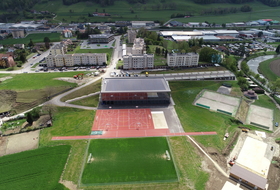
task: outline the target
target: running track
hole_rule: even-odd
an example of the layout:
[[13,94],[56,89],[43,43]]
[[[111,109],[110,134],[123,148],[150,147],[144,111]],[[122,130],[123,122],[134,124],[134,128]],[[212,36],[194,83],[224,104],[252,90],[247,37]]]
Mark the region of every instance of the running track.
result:
[[111,131],[103,131],[103,134],[101,135],[96,135],[76,136],[64,136],[52,137],[52,140],[72,140],[91,139],[101,139],[120,138],[141,137],[151,137],[170,136],[184,136],[188,135],[192,136],[205,135],[217,135],[217,133],[215,132],[198,132],[178,133],[170,133],[168,129],[151,129],[149,130],[137,130],[133,131],[129,130]]

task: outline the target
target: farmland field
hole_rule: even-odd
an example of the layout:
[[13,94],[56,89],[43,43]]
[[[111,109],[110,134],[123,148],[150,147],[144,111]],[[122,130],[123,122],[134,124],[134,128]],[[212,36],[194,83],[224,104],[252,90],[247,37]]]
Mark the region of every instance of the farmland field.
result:
[[70,146],[64,145],[60,146],[40,148],[35,150],[27,151],[19,153],[1,157],[0,160],[0,190],[38,190],[42,189],[47,190],[62,190],[67,189],[59,183],[58,183],[68,156],[70,150]]
[[30,34],[24,38],[14,39],[9,39],[1,40],[1,44],[3,45],[12,44],[28,44],[30,41],[31,38],[34,44],[35,43],[44,42],[44,38],[47,37],[49,38],[51,42],[56,42],[60,41],[60,34],[58,33],[40,33],[36,34]]
[[[118,20],[154,20],[165,21],[169,20],[171,15],[175,13],[191,13],[195,17],[175,19],[184,23],[191,22],[203,22],[207,21],[210,23],[214,23],[221,24],[225,22],[240,22],[252,20],[257,20],[261,18],[268,18],[278,20],[279,7],[269,7],[257,1],[249,2],[245,3],[252,7],[252,12],[238,12],[234,14],[208,15],[202,15],[203,10],[218,8],[229,8],[234,7],[239,9],[242,5],[240,4],[218,3],[207,4],[207,7],[203,4],[197,4],[192,1],[172,0],[177,5],[175,10],[169,9],[164,9],[160,8],[159,10],[152,8],[158,4],[159,4],[161,8],[161,3],[157,1],[151,1],[144,4],[139,3],[137,4],[130,4],[125,1],[115,1],[114,5],[103,7],[99,4],[85,1],[86,2],[81,2],[67,6],[63,5],[62,1],[43,1],[35,5],[32,9],[39,10],[47,10],[57,14],[56,20],[64,20],[64,22],[104,22],[104,21],[111,22]],[[88,13],[91,13],[95,11],[109,13],[111,17],[88,17]],[[132,14],[131,10],[135,11]]]
[[104,139],[92,140],[89,147],[88,154],[92,153],[92,161],[89,163],[85,163],[85,167],[82,175],[82,179],[81,183],[88,186],[89,185],[115,183],[125,183],[170,182],[174,182],[178,180],[173,160],[166,160],[165,153],[167,149],[171,155],[166,138],[156,137],[154,138],[138,138],[116,139]]
[[280,75],[280,58],[278,57],[276,58],[270,59],[262,62],[260,63],[258,68],[260,73],[261,73],[270,81],[275,81]]

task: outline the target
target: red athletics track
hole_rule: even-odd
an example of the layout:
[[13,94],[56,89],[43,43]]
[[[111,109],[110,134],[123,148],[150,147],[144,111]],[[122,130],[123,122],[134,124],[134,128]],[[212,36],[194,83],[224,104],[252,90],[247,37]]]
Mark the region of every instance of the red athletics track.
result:
[[103,134],[101,135],[97,135],[77,136],[68,136],[52,137],[52,140],[70,140],[89,139],[95,139],[114,138],[121,138],[140,137],[150,137],[169,136],[184,136],[188,135],[192,136],[203,135],[217,135],[217,133],[215,132],[199,132],[179,133],[170,133],[168,129],[156,129],[152,130],[137,130],[133,131],[129,130],[113,131],[103,131]]
[[151,110],[149,109],[108,109],[104,110],[97,110],[94,120],[92,131],[96,131],[100,130],[104,131],[121,130],[133,130],[154,129],[154,126],[152,118]]

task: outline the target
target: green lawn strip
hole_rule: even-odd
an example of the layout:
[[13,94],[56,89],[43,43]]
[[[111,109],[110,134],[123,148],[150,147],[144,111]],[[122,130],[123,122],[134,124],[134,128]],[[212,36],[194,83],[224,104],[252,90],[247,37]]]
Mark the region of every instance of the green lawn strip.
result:
[[75,101],[71,102],[71,104],[86,106],[93,107],[97,107],[99,103],[99,95],[94,95],[96,96],[92,96],[85,98]]
[[35,68],[41,63],[37,63],[35,64],[30,68]]
[[86,86],[87,87],[84,87],[77,91],[72,92],[74,93],[68,94],[68,95],[61,98],[61,101],[66,102],[64,101],[68,100],[78,97],[82,97],[80,96],[91,94],[91,93],[100,92],[101,88],[101,79],[91,84]]
[[27,44],[31,41],[29,40],[32,39],[33,43],[37,43],[44,42],[44,38],[47,37],[49,38],[51,42],[56,42],[60,41],[60,34],[58,33],[39,33],[35,34],[30,34],[24,38],[14,39],[9,39],[1,40],[1,44],[5,45],[10,44]]
[[162,56],[154,55],[154,65],[157,66],[167,66],[167,62],[166,58],[163,57],[165,56]]
[[273,101],[266,95],[259,95],[258,98],[258,100],[257,100],[252,104],[266,108],[272,109],[274,112],[274,121],[279,123],[280,121],[280,110],[278,109],[277,108]]
[[[149,74],[161,74],[178,73],[182,73],[195,72],[199,72],[216,71],[223,71],[227,69],[223,67],[204,67],[202,68],[196,68],[180,69],[175,69],[160,71],[149,71]],[[145,73],[145,71],[141,72],[144,73]]]
[[16,190],[22,190],[39,189],[50,190],[57,189],[61,190],[65,189],[63,185],[58,184],[59,179],[66,162],[70,150],[70,146],[56,146],[54,147],[50,147],[40,148],[35,150],[27,151],[15,154],[4,156],[0,158],[0,166],[1,170],[0,175],[0,189],[3,190],[11,189]]
[[[212,147],[216,148],[221,151],[226,145],[226,141],[223,141],[223,137],[226,132],[233,133],[235,130],[235,126],[231,122],[232,117],[220,113],[209,111],[209,110],[192,105],[192,104],[199,92],[204,89],[212,90],[216,91],[225,81],[218,82],[218,81],[173,81],[169,82],[172,92],[172,97],[175,103],[175,108],[177,113],[185,132],[217,131],[217,135],[207,136],[207,138],[200,136],[195,137],[196,141],[197,140],[206,147]],[[236,81],[227,81],[227,83],[236,83]]]
[[33,53],[29,54],[26,58],[27,60],[35,55],[37,55],[37,53]]
[[180,136],[182,137],[170,137],[170,143],[173,151],[173,155],[175,159],[176,163],[177,166],[180,172],[180,182],[179,189],[184,189],[188,187],[194,187],[194,189],[199,190],[203,190],[205,189],[205,185],[208,180],[209,174],[206,172],[202,170],[201,164],[202,160],[201,156],[197,153],[195,146],[189,142],[185,136]]
[[71,83],[59,80],[55,80],[55,78],[64,77],[73,77],[73,75],[77,72],[58,72],[56,73],[29,73],[17,75],[13,75],[12,74],[13,78],[3,81],[0,86],[0,90],[4,89],[17,90],[27,90],[42,89],[46,87],[58,86],[62,86],[75,87],[76,85],[75,83]]
[[10,74],[6,74],[0,73],[0,79],[4,77],[7,77],[12,75]]
[[149,182],[153,181],[158,182],[165,181],[169,182],[178,180],[177,179],[176,171],[172,159],[168,162],[164,156],[167,149],[170,152],[166,139],[162,137],[155,137],[151,138],[138,138],[116,139],[104,139],[92,140],[89,147],[88,154],[92,153],[94,160],[90,163],[86,163],[82,177],[82,184],[88,185],[93,184],[116,183]]
[[278,60],[280,59],[279,57],[271,59],[261,62],[262,63],[260,63],[258,68],[259,72],[265,76],[269,81],[276,81],[277,77],[278,78],[280,77],[278,76],[272,71],[270,67],[270,63],[273,61]]

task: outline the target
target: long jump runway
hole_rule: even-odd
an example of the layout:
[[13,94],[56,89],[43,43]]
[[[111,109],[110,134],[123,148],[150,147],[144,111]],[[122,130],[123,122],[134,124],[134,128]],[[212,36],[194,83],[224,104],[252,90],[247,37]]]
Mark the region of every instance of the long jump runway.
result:
[[53,137],[52,140],[67,140],[90,139],[119,138],[142,137],[148,137],[171,136],[199,135],[216,135],[216,132],[201,132],[179,133],[170,133],[169,128],[161,129],[156,129],[153,122],[152,114],[150,109],[108,109],[106,110],[97,110],[92,128],[92,133],[95,135],[75,136],[67,136]]

